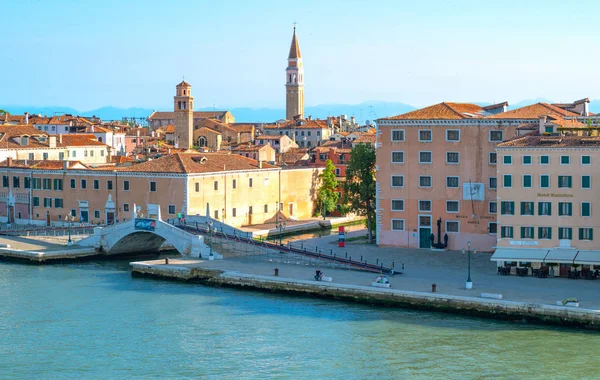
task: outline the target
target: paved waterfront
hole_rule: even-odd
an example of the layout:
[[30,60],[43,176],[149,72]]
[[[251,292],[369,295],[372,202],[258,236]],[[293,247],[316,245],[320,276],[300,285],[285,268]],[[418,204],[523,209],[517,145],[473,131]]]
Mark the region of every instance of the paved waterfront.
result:
[[[570,280],[564,278],[540,279],[532,277],[500,276],[496,275],[496,263],[490,261],[491,253],[478,253],[472,257],[472,279],[475,285],[471,291],[464,288],[467,272],[467,257],[460,252],[452,251],[435,252],[427,250],[388,248],[382,248],[362,243],[348,243],[345,248],[337,248],[337,235],[301,241],[311,247],[318,246],[343,256],[346,252],[354,258],[359,259],[361,255],[370,262],[374,262],[378,258],[387,266],[394,260],[397,269],[401,271],[401,263],[405,264],[404,274],[390,277],[393,289],[430,292],[432,283],[436,283],[438,293],[452,295],[478,297],[482,292],[491,293],[501,293],[504,300],[541,304],[556,305],[556,301],[572,297],[579,298],[581,308],[600,310],[600,281]],[[238,271],[242,273],[271,276],[275,267],[279,268],[281,277],[306,280],[312,279],[316,267],[312,266],[270,262],[258,259],[236,257],[222,260],[198,262],[191,264],[214,269]],[[353,270],[328,268],[326,264],[321,269],[337,283],[369,286],[377,275]],[[364,235],[364,231],[348,233],[347,237]],[[173,265],[179,261],[170,261]]]

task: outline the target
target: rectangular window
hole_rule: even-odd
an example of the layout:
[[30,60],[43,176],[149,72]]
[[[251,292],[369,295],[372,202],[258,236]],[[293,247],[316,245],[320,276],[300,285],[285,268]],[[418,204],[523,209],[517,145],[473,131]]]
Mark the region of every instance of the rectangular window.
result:
[[16,176],[13,176],[13,187],[16,188],[20,188],[20,177]]
[[168,205],[168,213],[172,215],[176,214],[176,205]]
[[44,152],[43,155],[43,160],[48,160],[49,156],[50,155],[46,152]]
[[249,178],[249,188],[252,188],[253,186],[253,179],[251,178]]
[[76,152],[77,151],[73,150],[71,155],[74,159],[76,156]]
[[234,179],[232,181],[232,188],[235,189],[237,188],[237,181],[238,180]]
[[591,157],[587,155],[585,155],[581,157],[581,164],[584,165],[590,165],[591,163]]
[[428,188],[432,187],[432,177],[430,176],[419,176],[419,187],[423,187]]
[[494,166],[497,162],[497,153],[495,152],[490,152],[489,155],[489,164],[494,164]]
[[50,178],[43,178],[43,190],[52,190],[52,183]]
[[504,215],[514,215],[514,202],[512,201],[501,201],[501,214]]
[[419,139],[417,139],[421,142],[431,142],[432,140],[432,131],[430,130],[419,130]]
[[129,191],[130,189],[130,181],[128,180],[124,180],[123,183],[123,190],[125,191]]
[[451,200],[447,200],[446,203],[446,212],[453,213],[458,213],[459,211],[459,201]]
[[213,187],[215,191],[218,190],[218,181],[214,181],[213,183]]
[[538,238],[541,239],[552,239],[552,228],[550,227],[538,227]]
[[87,189],[87,180],[85,179],[81,179],[81,181],[80,185],[81,189]]
[[593,240],[593,228],[579,228],[579,240]]
[[124,204],[123,205],[123,210],[124,212],[128,212],[130,211],[129,206],[130,205],[126,203]]
[[497,233],[497,223],[495,222],[492,222],[488,223],[488,233],[494,235],[498,234]]
[[489,132],[489,141],[492,142],[499,142],[503,141],[503,131],[495,130],[493,130]]
[[404,152],[402,151],[393,151],[392,154],[392,158],[391,156],[392,163],[404,163]]
[[534,202],[521,202],[521,215],[525,215],[529,216],[534,215]]
[[113,181],[111,180],[107,180],[107,190],[113,190]]
[[95,190],[99,190],[100,186],[99,185],[99,180],[95,179],[93,181],[93,189]]
[[27,189],[31,188],[31,178],[29,177],[24,177],[24,188]]
[[525,174],[527,175],[523,175],[523,188],[531,188],[532,186],[532,177],[533,176]]
[[99,210],[95,210],[94,213],[94,217],[95,219],[99,219],[100,217],[100,212]]
[[448,233],[458,233],[459,231],[459,222],[457,221],[446,221],[445,223],[446,225],[446,229],[444,230]]
[[63,199],[61,198],[55,198],[54,201],[54,207],[57,208],[63,208]]
[[561,156],[560,161],[561,161],[561,165],[569,165],[570,163],[570,156]]
[[64,160],[64,152],[59,152],[59,160],[62,160],[60,161]]
[[552,208],[551,206],[551,202],[539,202],[538,205],[538,215],[543,216],[551,216],[551,212]]
[[572,177],[570,176],[558,176],[558,187],[561,188],[571,188],[572,186]]
[[34,191],[35,190],[40,190],[41,188],[41,179],[39,178],[32,178],[32,183]]
[[157,185],[155,181],[151,181],[150,184],[150,192],[156,192],[157,189]]
[[404,200],[400,199],[392,199],[391,202],[391,211],[404,211]]
[[490,177],[489,180],[489,188],[492,189],[497,189],[497,178],[495,177]]
[[534,237],[534,227],[521,227],[521,238],[524,239],[533,239]]
[[405,131],[403,130],[392,130],[391,133],[391,141],[394,142],[401,142],[405,140]]
[[29,153],[28,158],[29,156],[29,160],[34,160],[35,158],[35,154],[33,153]]
[[42,200],[44,200],[44,207],[47,208],[51,208],[52,206],[52,198],[46,198],[46,197]]
[[458,188],[459,186],[459,177],[455,176],[448,176],[450,177],[446,177],[446,186],[449,188]]
[[446,162],[449,164],[459,164],[460,158],[460,153],[458,152],[447,152],[446,155]]
[[33,197],[33,206],[36,207],[40,206],[40,198],[38,197]]
[[419,211],[424,212],[431,212],[431,201],[426,201],[420,200],[418,204],[419,206]]
[[541,175],[540,178],[540,187],[543,188],[549,188],[550,186],[550,179],[549,175]]
[[55,192],[56,191],[62,191],[63,189],[63,180],[61,179],[54,179],[53,183]]
[[491,214],[496,214],[497,212],[497,202],[495,201],[490,201],[488,205],[488,213]]
[[581,205],[581,216],[583,217],[587,217],[591,216],[591,203],[589,202],[582,202]]
[[591,188],[591,176],[587,175],[585,175],[581,177],[581,188],[583,189],[587,189]]
[[511,188],[512,186],[512,175],[508,174],[504,174],[506,175],[503,175],[503,187],[506,188]]
[[432,152],[430,151],[420,151],[419,154],[419,163],[424,164],[428,164],[432,162]]
[[541,155],[543,156],[540,156],[540,164],[544,165],[548,165],[550,163],[550,159],[549,156],[545,155]]
[[508,165],[512,164],[512,156],[508,155],[504,155],[506,156],[503,156],[503,164]]
[[403,187],[404,185],[404,177],[401,175],[395,175],[391,176],[391,186],[394,187]]
[[446,130],[446,141],[451,142],[456,142],[460,141],[460,130]]
[[395,231],[404,231],[404,220],[402,219],[391,219],[391,229]]
[[572,228],[568,227],[559,227],[558,230],[558,234],[559,234],[558,238],[562,240],[572,240]]
[[532,156],[528,155],[522,157],[522,164],[525,165],[531,165],[532,163]]
[[513,238],[513,227],[511,226],[502,226],[501,229],[501,238]]
[[558,205],[558,215],[561,216],[571,216],[572,214],[572,203],[570,202],[559,202]]
[[251,215],[253,214],[253,206],[249,206],[249,213],[248,211],[249,215]]
[[236,217],[237,215],[237,210],[236,208],[232,208],[232,217]]

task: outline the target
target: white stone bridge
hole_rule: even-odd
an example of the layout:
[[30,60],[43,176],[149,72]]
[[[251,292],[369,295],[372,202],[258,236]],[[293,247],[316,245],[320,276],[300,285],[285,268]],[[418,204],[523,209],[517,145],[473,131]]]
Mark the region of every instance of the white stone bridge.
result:
[[[204,242],[204,237],[200,235],[195,235],[174,226],[160,219],[160,211],[156,219],[146,218],[136,216],[136,208],[134,204],[132,219],[105,227],[96,227],[93,235],[78,242],[78,245],[92,247],[108,255],[143,253],[157,252],[165,241],[169,243],[183,256],[204,258],[210,259],[210,249]],[[213,259],[219,259],[223,256],[213,251]]]

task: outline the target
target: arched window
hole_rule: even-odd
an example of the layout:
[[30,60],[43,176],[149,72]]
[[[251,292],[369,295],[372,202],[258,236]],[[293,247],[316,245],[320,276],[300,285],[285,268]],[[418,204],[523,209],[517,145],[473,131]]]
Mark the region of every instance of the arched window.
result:
[[103,141],[102,137],[98,137],[98,141],[102,143]]
[[293,79],[293,83],[297,83],[297,79],[295,74],[294,73]]
[[292,82],[292,76],[290,73],[289,76],[288,82],[292,83],[290,82]]
[[186,95],[186,90],[183,90],[183,95]]
[[182,109],[181,106],[182,108],[182,103],[180,100],[178,103],[178,109]]
[[186,102],[185,101],[183,102],[182,103],[183,108],[181,108],[185,110],[186,108]]

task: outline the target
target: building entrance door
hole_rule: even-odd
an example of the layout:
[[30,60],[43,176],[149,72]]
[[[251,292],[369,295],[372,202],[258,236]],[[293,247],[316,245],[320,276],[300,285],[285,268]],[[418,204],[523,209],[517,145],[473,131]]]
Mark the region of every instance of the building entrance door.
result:
[[106,221],[107,225],[111,225],[114,224],[115,217],[115,213],[113,212],[107,212],[106,215]]
[[80,213],[80,223],[87,223],[89,219],[89,212],[86,208],[86,210],[81,210]]
[[430,238],[431,232],[431,215],[419,215],[419,248],[431,248],[431,242]]

